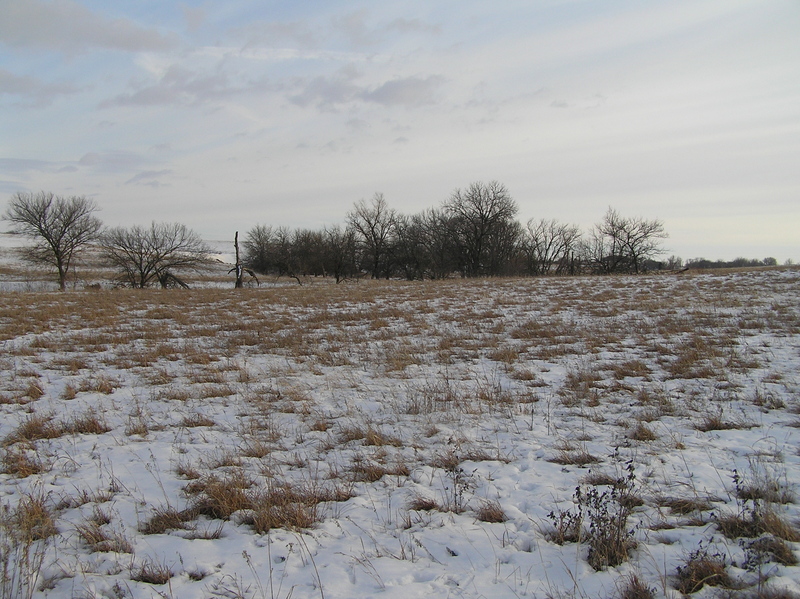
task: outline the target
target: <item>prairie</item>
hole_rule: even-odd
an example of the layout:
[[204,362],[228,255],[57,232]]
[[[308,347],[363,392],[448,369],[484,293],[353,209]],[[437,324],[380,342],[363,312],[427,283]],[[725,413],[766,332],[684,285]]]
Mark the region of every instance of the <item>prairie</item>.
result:
[[782,268],[674,275],[472,280],[430,282],[360,281],[335,285],[319,278],[301,287],[271,285],[256,289],[132,290],[0,293],[0,460],[2,597],[350,598],[355,597],[681,597],[800,597],[798,482],[800,478],[800,269]]

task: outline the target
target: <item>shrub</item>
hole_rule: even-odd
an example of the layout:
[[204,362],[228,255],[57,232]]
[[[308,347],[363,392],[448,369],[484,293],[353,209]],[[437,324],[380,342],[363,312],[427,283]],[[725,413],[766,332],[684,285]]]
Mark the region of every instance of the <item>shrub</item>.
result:
[[[634,531],[628,527],[628,519],[634,506],[638,504],[633,493],[635,477],[632,462],[627,465],[628,475],[624,478],[618,479],[618,484],[603,492],[594,487],[585,492],[577,486],[574,497],[577,508],[575,512],[571,511],[555,513],[551,512],[548,516],[553,523],[555,530],[551,535],[551,539],[559,543],[578,541],[584,541],[589,545],[588,563],[596,570],[617,566],[627,560],[628,552],[637,545],[633,537]],[[588,530],[584,530],[584,523],[588,523]]]

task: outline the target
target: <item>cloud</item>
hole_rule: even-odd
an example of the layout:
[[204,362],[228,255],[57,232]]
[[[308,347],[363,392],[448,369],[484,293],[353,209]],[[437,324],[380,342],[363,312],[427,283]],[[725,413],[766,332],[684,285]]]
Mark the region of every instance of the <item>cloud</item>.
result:
[[16,175],[31,172],[46,172],[50,173],[58,171],[59,165],[56,163],[43,160],[12,158],[0,158],[0,173],[7,174],[12,174]]
[[121,151],[109,151],[107,152],[91,152],[82,156],[78,162],[81,167],[88,167],[103,172],[110,172],[114,173],[128,171],[141,167],[146,161],[143,157],[133,152]]
[[185,5],[181,6],[188,30],[191,32],[196,32],[206,22],[206,14],[205,10],[199,7],[193,7]]
[[100,104],[100,108],[137,105],[141,106],[162,105],[197,105],[238,95],[267,91],[272,88],[265,78],[249,79],[238,85],[232,82],[229,75],[218,70],[209,74],[200,73],[178,65],[171,65],[155,83],[141,87],[135,91],[121,94]]
[[110,19],[94,12],[72,0],[4,0],[0,5],[0,39],[5,45],[26,50],[33,48],[51,50],[70,54],[83,52],[93,48],[101,48],[135,52],[164,50],[174,45],[172,40],[153,30],[141,27],[129,19]]
[[396,18],[385,27],[388,31],[397,31],[404,34],[417,32],[438,34],[441,33],[441,27],[438,25],[432,25],[424,22],[419,19]]
[[333,18],[332,23],[334,29],[343,35],[352,45],[357,47],[373,45],[380,39],[367,25],[366,20],[368,13],[367,9],[361,9]]
[[297,46],[301,49],[313,49],[317,48],[319,37],[319,32],[315,32],[307,23],[295,21],[291,22],[268,22],[258,21],[246,26],[233,29],[229,32],[233,39],[246,39],[247,42],[244,47],[245,51],[263,45],[274,47],[288,43]]
[[352,82],[355,77],[353,73],[341,71],[330,77],[320,76],[302,83],[302,90],[290,97],[291,101],[300,106],[306,106],[314,104],[321,108],[329,108],[350,102],[360,94],[362,90]]
[[418,77],[398,78],[381,84],[371,89],[366,86],[354,83],[361,74],[352,67],[346,67],[330,77],[319,76],[307,81],[299,83],[301,91],[291,96],[291,101],[301,106],[316,105],[321,108],[330,108],[359,101],[387,106],[402,106],[411,107],[433,103],[436,91],[446,79],[435,74],[424,78]]
[[4,69],[0,69],[0,95],[16,96],[26,99],[30,105],[38,107],[50,105],[57,96],[72,94],[78,89],[69,84],[48,84],[31,77],[17,75]]
[[151,170],[143,171],[126,181],[126,185],[130,185],[134,184],[139,185],[145,185],[156,188],[165,186],[157,179],[172,174],[173,171],[169,169],[155,171]]
[[24,185],[16,181],[12,181],[0,180],[0,193],[5,194],[10,194],[15,193],[23,189],[25,189]]
[[444,81],[444,77],[432,75],[425,78],[413,77],[402,78],[386,82],[375,89],[361,94],[362,98],[368,101],[386,105],[416,106],[433,103],[436,91]]

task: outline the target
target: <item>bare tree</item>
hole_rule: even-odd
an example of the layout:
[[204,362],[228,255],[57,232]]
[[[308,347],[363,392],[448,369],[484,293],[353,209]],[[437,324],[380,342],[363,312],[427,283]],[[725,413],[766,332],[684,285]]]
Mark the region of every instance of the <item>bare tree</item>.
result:
[[239,232],[236,230],[234,239],[235,257],[235,263],[233,268],[229,270],[229,274],[235,273],[235,281],[234,288],[238,289],[244,287],[244,274],[247,273],[251,280],[255,280],[260,287],[260,283],[254,271],[246,267],[243,262],[240,255],[239,236]]
[[176,273],[181,271],[201,269],[208,265],[210,249],[197,233],[178,223],[154,223],[148,228],[137,225],[128,228],[118,227],[107,230],[102,238],[103,252],[108,264],[117,269],[121,282],[136,288],[145,288],[157,282],[162,288],[175,286],[189,287]]
[[432,279],[442,279],[452,275],[458,268],[458,246],[455,237],[451,232],[455,231],[454,219],[443,209],[435,208],[429,208],[414,217],[421,230],[421,241],[424,251],[425,274]]
[[647,260],[651,260],[664,251],[659,242],[668,237],[662,222],[656,219],[648,220],[640,217],[628,218],[622,217],[616,210],[609,208],[602,221],[594,227],[587,246],[588,256],[595,269],[604,273],[630,272],[639,273]]
[[41,192],[37,194],[18,192],[13,196],[2,218],[10,222],[14,232],[24,235],[33,241],[33,245],[22,250],[26,258],[32,262],[54,267],[58,274],[59,289],[64,291],[70,268],[74,268],[74,260],[82,249],[97,237],[103,222],[93,215],[98,209],[95,202],[82,196],[61,197],[49,192]]
[[512,221],[517,213],[518,208],[505,186],[495,180],[487,184],[480,182],[473,183],[465,190],[456,189],[448,201],[442,207],[451,218],[452,232],[459,247],[462,264],[461,268],[466,276],[497,275],[497,256],[502,253],[500,246],[507,243]]
[[275,266],[274,248],[275,238],[275,234],[272,227],[268,225],[257,225],[249,230],[243,243],[244,249],[244,256],[243,263],[248,267],[258,272],[266,274],[270,272]]
[[337,284],[343,280],[357,273],[356,260],[356,243],[354,230],[347,228],[343,229],[338,226],[327,228],[323,231],[324,241],[323,248],[325,269],[327,274],[334,276]]
[[530,219],[527,224],[527,236],[525,247],[528,260],[528,272],[534,275],[563,274],[569,272],[581,235],[580,230],[577,226],[560,223],[555,220],[541,219],[537,221]]
[[369,203],[362,200],[355,203],[353,209],[347,215],[348,226],[353,229],[362,248],[366,259],[370,264],[371,278],[389,277],[391,273],[390,255],[396,224],[396,214],[394,210],[389,208],[383,194],[377,192]]

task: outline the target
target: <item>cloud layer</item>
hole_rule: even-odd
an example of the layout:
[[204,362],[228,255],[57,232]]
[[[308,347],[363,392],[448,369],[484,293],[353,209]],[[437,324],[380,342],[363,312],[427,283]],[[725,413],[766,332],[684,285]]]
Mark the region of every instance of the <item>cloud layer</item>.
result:
[[441,203],[453,189],[479,179],[503,180],[520,205],[522,218],[547,217],[587,225],[599,219],[610,204],[622,212],[665,219],[675,254],[730,258],[738,252],[800,258],[796,235],[781,236],[786,221],[799,222],[800,88],[798,83],[800,6],[790,0],[679,0],[675,3],[569,0],[529,3],[446,2],[372,6],[342,0],[310,7],[301,3],[268,8],[237,0],[213,4],[195,2],[117,5],[87,0],[2,0],[0,10],[0,192],[44,189],[95,196],[111,224],[178,219],[210,236],[223,237],[253,221],[311,227],[340,222],[353,202],[381,190],[398,211],[413,212]]

